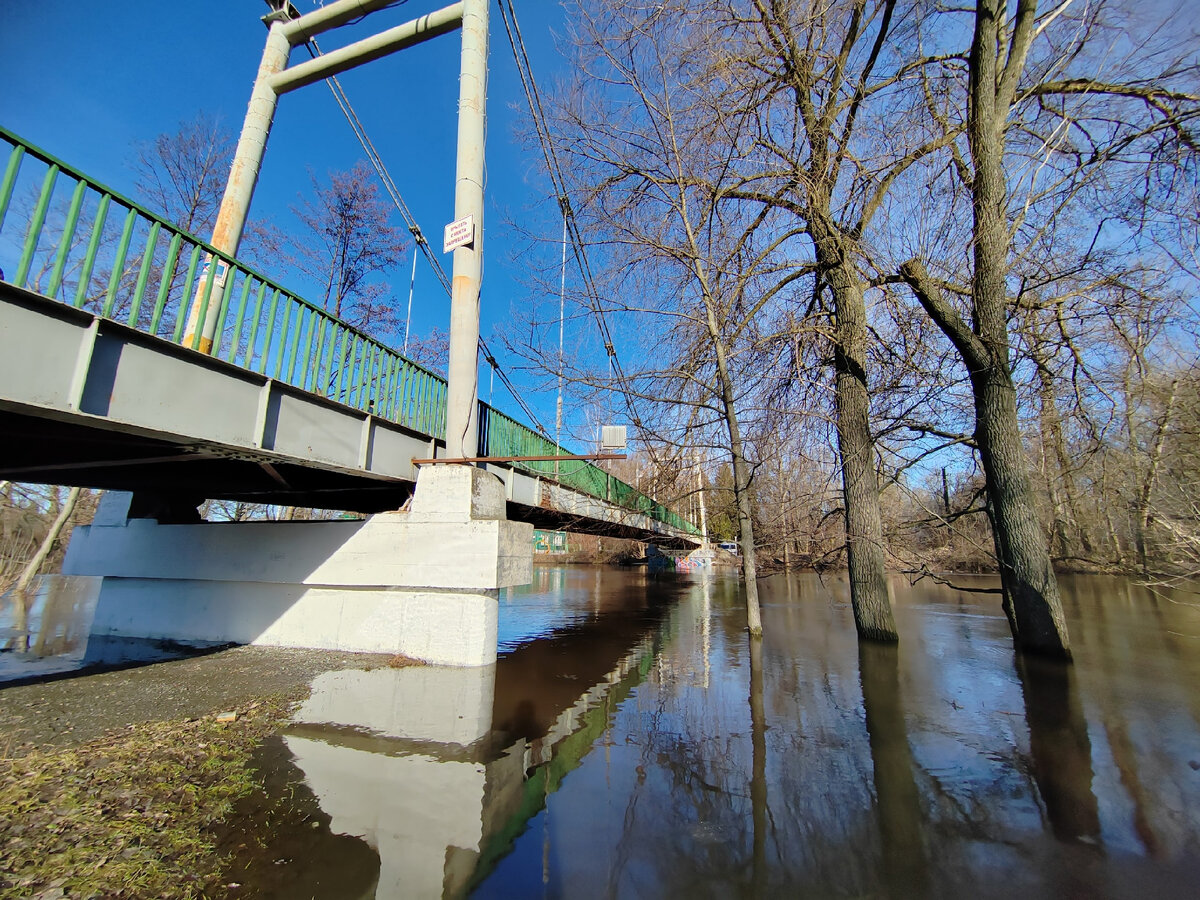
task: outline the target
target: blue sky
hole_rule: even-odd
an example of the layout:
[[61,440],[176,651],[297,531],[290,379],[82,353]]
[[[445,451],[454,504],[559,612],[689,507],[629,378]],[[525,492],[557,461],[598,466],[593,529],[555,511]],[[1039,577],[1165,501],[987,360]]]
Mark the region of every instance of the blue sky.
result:
[[[172,131],[202,111],[219,117],[235,134],[241,125],[266,36],[264,0],[201,0],[187,5],[154,0],[37,0],[5,0],[0,11],[0,124],[102,182],[137,199],[130,162],[135,144]],[[440,252],[442,227],[452,218],[459,39],[456,32],[344,74],[339,79],[422,229]],[[493,2],[489,78],[484,271],[481,332],[487,337],[513,306],[530,302],[507,220],[538,221],[557,239],[556,208],[530,156],[519,149],[515,134],[526,104],[497,7]],[[326,85],[318,83],[281,97],[251,213],[290,231],[297,226],[289,207],[310,187],[309,170],[323,178],[328,171],[348,169],[364,155]],[[565,12],[555,0],[515,0],[538,82],[547,86],[564,65],[553,36],[564,32]],[[445,5],[448,0],[411,0],[317,39],[325,52]],[[413,317],[414,334],[448,326],[450,303],[423,259],[418,264]],[[553,425],[553,395],[527,395],[545,424]],[[389,279],[399,303],[407,303],[408,261]],[[520,412],[497,381],[495,404],[511,414]],[[320,4],[314,0],[292,0],[303,13]],[[295,49],[292,63],[309,58],[302,48]],[[481,396],[488,398],[486,371],[481,379]],[[504,366],[501,343],[491,342]]]

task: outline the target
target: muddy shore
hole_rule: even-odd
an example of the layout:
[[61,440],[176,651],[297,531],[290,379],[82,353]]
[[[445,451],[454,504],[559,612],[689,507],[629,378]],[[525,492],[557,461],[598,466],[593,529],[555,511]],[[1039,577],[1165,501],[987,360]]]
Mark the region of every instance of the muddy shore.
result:
[[387,656],[301,649],[242,646],[204,655],[124,669],[7,687],[0,685],[0,751],[7,756],[34,749],[67,747],[93,740],[115,730],[156,721],[179,721],[241,709],[266,697],[297,701],[307,696],[311,679],[326,671],[350,668],[372,669],[389,664]]

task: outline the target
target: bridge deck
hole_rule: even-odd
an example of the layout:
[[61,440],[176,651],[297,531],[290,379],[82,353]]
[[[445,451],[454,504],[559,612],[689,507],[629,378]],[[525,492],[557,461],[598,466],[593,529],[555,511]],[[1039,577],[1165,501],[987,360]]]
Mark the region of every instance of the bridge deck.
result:
[[[372,512],[397,508],[409,497],[416,474],[410,460],[435,455],[444,429],[446,381],[347,324],[0,128],[0,138],[12,147],[0,186],[0,267],[11,276],[0,290],[0,479],[149,491],[186,500],[211,498]],[[669,546],[696,543],[696,528],[676,514],[590,463],[564,463],[555,478],[553,462],[487,467],[506,481],[510,517],[543,527],[654,540]],[[480,456],[555,454],[555,443],[488,406],[480,403]],[[218,308],[218,339],[211,356],[183,344],[182,333],[191,296]],[[13,195],[33,198],[27,210],[14,210]]]

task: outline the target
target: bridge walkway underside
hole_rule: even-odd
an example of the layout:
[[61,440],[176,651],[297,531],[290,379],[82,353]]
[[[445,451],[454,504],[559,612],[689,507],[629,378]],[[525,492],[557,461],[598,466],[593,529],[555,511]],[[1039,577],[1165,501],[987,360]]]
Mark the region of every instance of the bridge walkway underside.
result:
[[[411,496],[417,472],[411,460],[441,453],[441,442],[423,433],[82,310],[0,282],[0,472],[0,479],[137,491],[174,501],[173,509],[189,509],[206,498],[374,513],[401,507]],[[664,522],[508,466],[486,464],[505,483],[509,518],[544,528],[653,541],[664,546],[691,546],[696,538]]]

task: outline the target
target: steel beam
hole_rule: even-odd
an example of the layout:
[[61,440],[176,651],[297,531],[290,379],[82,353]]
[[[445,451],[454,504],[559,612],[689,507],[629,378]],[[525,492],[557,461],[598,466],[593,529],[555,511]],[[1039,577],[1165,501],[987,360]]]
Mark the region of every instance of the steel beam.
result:
[[395,3],[395,0],[338,0],[284,24],[284,32],[293,46],[304,43],[316,35],[356,20],[370,13]]
[[457,29],[462,20],[464,3],[460,2],[336,50],[278,72],[271,77],[270,86],[278,95],[288,92]]

